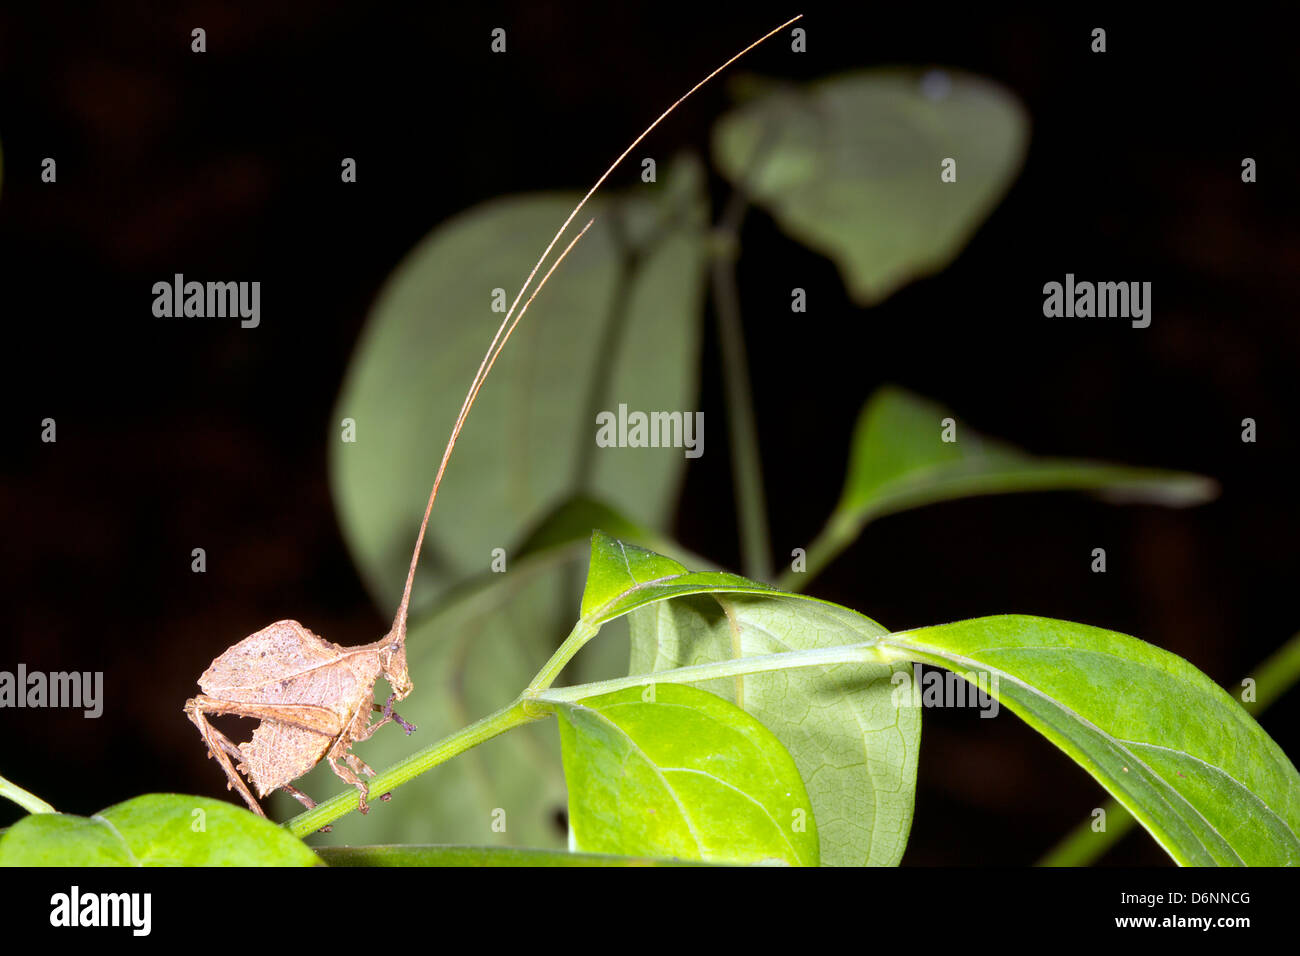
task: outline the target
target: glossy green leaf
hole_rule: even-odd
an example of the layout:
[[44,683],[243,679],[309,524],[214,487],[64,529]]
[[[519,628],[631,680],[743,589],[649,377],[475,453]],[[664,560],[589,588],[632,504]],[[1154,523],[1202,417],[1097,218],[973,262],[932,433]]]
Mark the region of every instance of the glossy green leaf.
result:
[[318,853],[331,866],[440,867],[624,867],[699,866],[700,862],[573,852],[547,849],[483,846],[443,845],[375,845],[359,846],[324,847]]
[[232,803],[194,796],[171,794],[150,794],[118,804],[88,818],[61,814],[40,814],[22,818],[0,838],[0,866],[318,866],[322,861],[304,844],[286,830]]
[[[852,440],[847,478],[840,500],[816,543],[808,549],[808,566],[806,575],[785,574],[780,583],[791,587],[797,579],[801,587],[832,558],[857,537],[868,522],[881,516],[948,500],[978,495],[1055,490],[1091,491],[1119,504],[1143,502],[1171,506],[1190,506],[1208,501],[1218,493],[1215,481],[1195,474],[1081,459],[1038,457],[974,431],[943,406],[891,385],[872,394],[859,417]],[[943,441],[947,420],[951,420],[955,441]]]
[[[821,833],[821,860],[828,865],[895,865],[902,856],[912,817],[921,722],[919,709],[898,707],[891,678],[903,665],[856,663],[754,675],[700,685],[736,703],[760,720],[788,749],[805,780]],[[692,573],[673,560],[598,533],[593,536],[587,587],[582,604],[584,619],[597,623],[631,612],[632,675],[744,657],[865,642],[888,632],[874,621],[849,609],[802,595],[783,593],[734,575],[716,572]]]
[[1128,809],[1178,863],[1192,865],[1294,865],[1300,863],[1300,775],[1291,761],[1236,700],[1184,659],[1132,637],[1081,624],[1009,614],[893,634],[879,641],[882,649],[896,657],[940,665],[994,689],[1000,701],[1074,759]]
[[[488,568],[494,548],[506,548],[577,486],[608,502],[638,524],[658,529],[667,522],[686,460],[679,448],[596,448],[596,411],[618,408],[687,410],[694,408],[704,284],[706,207],[699,164],[679,160],[656,185],[592,203],[584,212],[597,220],[535,301],[482,389],[443,482],[412,601],[420,609],[447,587]],[[378,298],[349,368],[334,419],[356,421],[356,442],[330,441],[332,488],[345,538],[368,586],[386,612],[397,606],[419,520],[448,433],[502,314],[492,310],[495,289],[510,303],[548,241],[580,197],[568,194],[538,194],[501,199],[480,205],[440,226],[400,264]]]
[[[1131,831],[1137,822],[1124,807],[1112,798],[1104,804],[1106,827],[1099,831],[1093,828],[1094,819],[1091,815],[1077,826],[1041,858],[1036,865],[1054,867],[1088,866],[1092,864]],[[1249,700],[1242,700],[1242,707],[1253,716],[1257,716],[1300,681],[1300,633],[1298,633],[1265,660],[1259,663],[1248,672],[1254,694]]]
[[721,698],[689,686],[666,684],[649,689],[634,688],[556,706],[568,790],[571,841],[581,851],[739,863],[778,863],[815,866],[819,859],[815,819],[796,766],[778,740],[757,720]]
[[727,572],[690,572],[679,562],[641,547],[614,538],[598,530],[592,536],[590,560],[587,579],[581,602],[581,617],[590,623],[601,624],[619,617],[640,606],[674,597],[721,589],[733,592],[776,592],[773,588]]
[[[909,281],[942,270],[959,252],[1006,192],[1021,166],[1028,139],[1028,118],[1013,94],[990,80],[956,71],[885,68],[846,74],[799,87],[781,86],[726,115],[714,128],[713,155],[721,174],[742,187],[793,238],[830,257],[837,264],[852,297],[862,305],[878,302]],[[941,165],[947,158],[956,160],[956,182],[941,181]]]

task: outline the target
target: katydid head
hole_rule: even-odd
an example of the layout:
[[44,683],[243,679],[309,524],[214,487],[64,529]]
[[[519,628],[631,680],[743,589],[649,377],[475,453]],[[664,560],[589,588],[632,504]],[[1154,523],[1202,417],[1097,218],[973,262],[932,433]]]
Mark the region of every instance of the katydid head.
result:
[[411,693],[413,686],[408,670],[406,656],[404,635],[396,636],[389,634],[379,652],[381,674],[391,687],[395,700],[403,700]]

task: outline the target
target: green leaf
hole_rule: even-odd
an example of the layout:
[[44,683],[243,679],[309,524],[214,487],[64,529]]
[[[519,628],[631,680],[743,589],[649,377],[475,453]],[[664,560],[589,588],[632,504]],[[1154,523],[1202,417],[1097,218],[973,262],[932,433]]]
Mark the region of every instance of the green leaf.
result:
[[1073,758],[1126,807],[1178,863],[1189,865],[1294,865],[1300,862],[1300,777],[1294,765],[1240,704],[1184,659],[1132,637],[1086,625],[1029,616],[1009,615],[983,618],[899,633],[881,639],[880,646],[894,656],[939,665],[990,687],[1004,704]]
[[[1093,817],[1084,820],[1043,856],[1035,865],[1051,867],[1089,866],[1125,836],[1136,823],[1131,814],[1112,798],[1104,806],[1106,826],[1102,831],[1093,830]],[[1300,680],[1300,633],[1296,633],[1285,644],[1248,672],[1253,684],[1254,697],[1242,701],[1243,708],[1253,716],[1259,715]]]
[[436,845],[376,845],[360,846],[324,847],[318,853],[331,866],[442,867],[529,867],[650,866],[698,866],[699,862],[572,852],[547,849],[482,846]]
[[[867,663],[833,665],[709,682],[701,686],[740,705],[772,731],[792,755],[806,783],[821,833],[821,860],[828,865],[895,865],[904,851],[912,817],[921,724],[919,709],[898,707],[891,677],[902,665]],[[734,575],[715,572],[692,573],[676,562],[597,532],[594,536],[582,615],[595,623],[631,612],[632,675],[758,655],[829,647],[871,640],[888,632],[874,621],[849,609],[802,595],[783,593]]]
[[[893,386],[879,389],[864,407],[853,436],[847,481],[837,511],[861,519],[959,497],[984,494],[1062,489],[1103,491],[1127,501],[1144,501],[1174,506],[1204,503],[1216,494],[1216,484],[1210,479],[1195,474],[1077,459],[1036,457],[968,428],[942,406]],[[942,439],[945,418],[954,418],[956,440],[948,443]]]
[[171,794],[151,794],[129,800],[88,818],[55,813],[25,816],[0,838],[0,866],[318,866],[322,861],[304,844],[286,830],[246,810],[226,802],[194,796]]
[[[852,439],[847,478],[840,500],[818,539],[808,550],[808,567],[803,575],[786,574],[779,583],[790,588],[797,579],[803,585],[858,536],[865,525],[878,517],[942,501],[978,495],[1051,490],[1093,491],[1116,503],[1144,502],[1169,506],[1190,506],[1208,501],[1218,493],[1214,480],[1194,474],[1081,459],[1038,457],[970,429],[943,406],[896,387],[886,385],[871,396],[860,415]],[[944,441],[945,419],[952,419],[956,441]]]
[[621,616],[640,606],[674,597],[720,589],[735,592],[774,592],[773,588],[727,572],[690,572],[677,561],[617,539],[597,530],[592,537],[588,576],[581,603],[581,618],[593,624],[602,624]]
[[[597,220],[536,300],[482,389],[444,479],[413,596],[418,610],[451,585],[488,568],[493,548],[507,546],[578,487],[606,501],[640,525],[661,529],[669,518],[686,460],[678,449],[595,447],[595,413],[625,403],[632,409],[691,409],[696,403],[698,353],[704,288],[706,204],[698,162],[676,162],[659,185],[592,202],[587,211]],[[440,226],[400,264],[379,296],[348,370],[334,420],[355,419],[357,440],[350,444],[330,435],[332,489],[345,537],[367,585],[385,611],[396,608],[420,518],[447,435],[502,315],[491,310],[495,288],[510,302],[554,232],[580,198],[575,194],[533,194],[486,202]]]
[[[715,127],[712,152],[719,171],[762,206],[791,237],[830,257],[839,268],[851,296],[862,306],[879,302],[910,280],[939,271],[952,261],[1003,196],[1020,169],[1028,139],[1028,118],[1012,93],[987,79],[957,71],[887,68],[852,73],[800,87],[782,87],[727,114]],[[956,182],[940,181],[943,160],[956,159]]]
[[793,865],[817,865],[818,843],[813,812],[795,764],[780,743],[761,723],[715,695],[684,685],[663,684],[648,693],[639,687],[556,706],[569,798],[570,835],[574,848],[582,851],[740,863],[778,862]]

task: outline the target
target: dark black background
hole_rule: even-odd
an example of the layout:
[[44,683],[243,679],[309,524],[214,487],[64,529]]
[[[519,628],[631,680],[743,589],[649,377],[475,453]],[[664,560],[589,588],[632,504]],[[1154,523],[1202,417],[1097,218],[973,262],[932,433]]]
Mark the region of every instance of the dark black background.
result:
[[[947,403],[975,427],[1037,451],[1196,470],[1222,482],[1222,499],[1202,509],[1115,508],[1069,494],[967,500],[880,520],[812,588],[896,629],[1011,610],[1057,616],[1129,632],[1177,652],[1226,685],[1300,627],[1292,606],[1300,522],[1295,505],[1297,308],[1296,62],[1291,36],[1265,7],[1204,19],[1090,9],[1078,15],[852,3],[843,9],[520,3],[453,12],[433,3],[405,10],[339,3],[11,5],[0,12],[0,314],[3,318],[2,668],[104,670],[107,708],[97,722],[63,711],[0,713],[0,772],[70,812],[87,813],[145,791],[226,792],[180,707],[214,654],[269,621],[293,615],[342,644],[372,640],[388,623],[364,592],[336,527],[324,469],[330,409],[372,297],[404,252],[445,217],[504,192],[587,187],[647,121],[723,59],[794,12],[805,12],[810,52],[796,56],[780,38],[750,56],[743,69],[797,80],[886,63],[953,65],[993,76],[1022,97],[1034,122],[1027,164],[1011,192],[951,268],[864,312],[849,304],[833,265],[784,237],[760,211],[746,219],[739,275],[776,555],[807,544],[837,498],[852,424],[866,395],[888,380]],[[1013,717],[983,722],[971,711],[927,711],[914,830],[905,863],[1029,863],[1102,799],[1091,778]],[[176,272],[262,280],[262,327],[153,319],[151,284]],[[739,558],[724,443],[690,465],[675,533],[686,546],[734,566]],[[1042,284],[1064,277],[1153,281],[1154,324],[1051,322],[1041,317]],[[677,113],[646,146],[654,155],[707,147],[709,127],[730,102],[718,82]],[[702,406],[712,422],[724,421],[714,325],[707,323]],[[1300,752],[1295,693],[1262,721],[1289,754]],[[796,283],[810,290],[811,314],[797,323],[772,306]],[[1164,855],[1137,833],[1107,861],[1161,863]],[[359,183],[339,183],[340,157],[358,158]],[[492,27],[508,29],[509,54],[489,54]],[[188,570],[195,541],[208,549],[208,574]],[[38,181],[42,157],[58,158],[57,185]],[[1089,53],[1092,27],[1107,27],[1109,52]],[[1109,573],[1089,573],[1092,548],[1107,548]],[[1242,157],[1258,159],[1259,183],[1240,182]],[[58,444],[39,442],[42,418],[58,420]],[[208,30],[208,53],[190,53],[192,27]],[[1258,420],[1258,444],[1240,442],[1240,420]]]

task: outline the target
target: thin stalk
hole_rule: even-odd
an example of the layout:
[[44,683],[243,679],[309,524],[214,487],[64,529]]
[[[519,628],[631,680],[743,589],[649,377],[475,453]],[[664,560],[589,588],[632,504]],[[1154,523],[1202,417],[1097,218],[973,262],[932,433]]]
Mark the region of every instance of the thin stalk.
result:
[[546,689],[553,683],[569,660],[598,633],[600,626],[580,619],[575,625],[566,639],[529,684],[524,696],[532,696],[537,691]]
[[743,568],[746,575],[757,580],[769,580],[772,572],[770,539],[756,425],[735,273],[740,226],[748,205],[745,195],[738,188],[730,198],[717,228],[711,268],[713,296],[719,334],[728,425],[736,495],[736,504]]
[[[549,710],[521,697],[510,704],[452,734],[429,747],[416,753],[373,778],[368,791],[375,795],[389,792],[429,770],[467,750],[512,728],[545,716]],[[354,787],[345,792],[292,818],[284,825],[298,837],[306,836],[358,807],[359,793]]]
[[0,796],[8,799],[22,807],[31,814],[57,813],[54,807],[45,801],[8,780],[0,776]]
[[[1099,858],[1135,827],[1136,822],[1131,813],[1114,799],[1109,799],[1103,806],[1106,830],[1093,832],[1091,818],[1080,823],[1035,864],[1046,867],[1087,866]],[[1253,701],[1243,702],[1243,707],[1253,715],[1258,715],[1300,679],[1300,632],[1253,669],[1256,696]]]
[[571,703],[585,698],[632,688],[664,683],[688,683],[788,669],[852,663],[877,662],[882,660],[882,652],[877,640],[857,644],[754,656],[706,664],[694,665],[657,672],[540,691],[530,695],[537,701],[550,704]]

